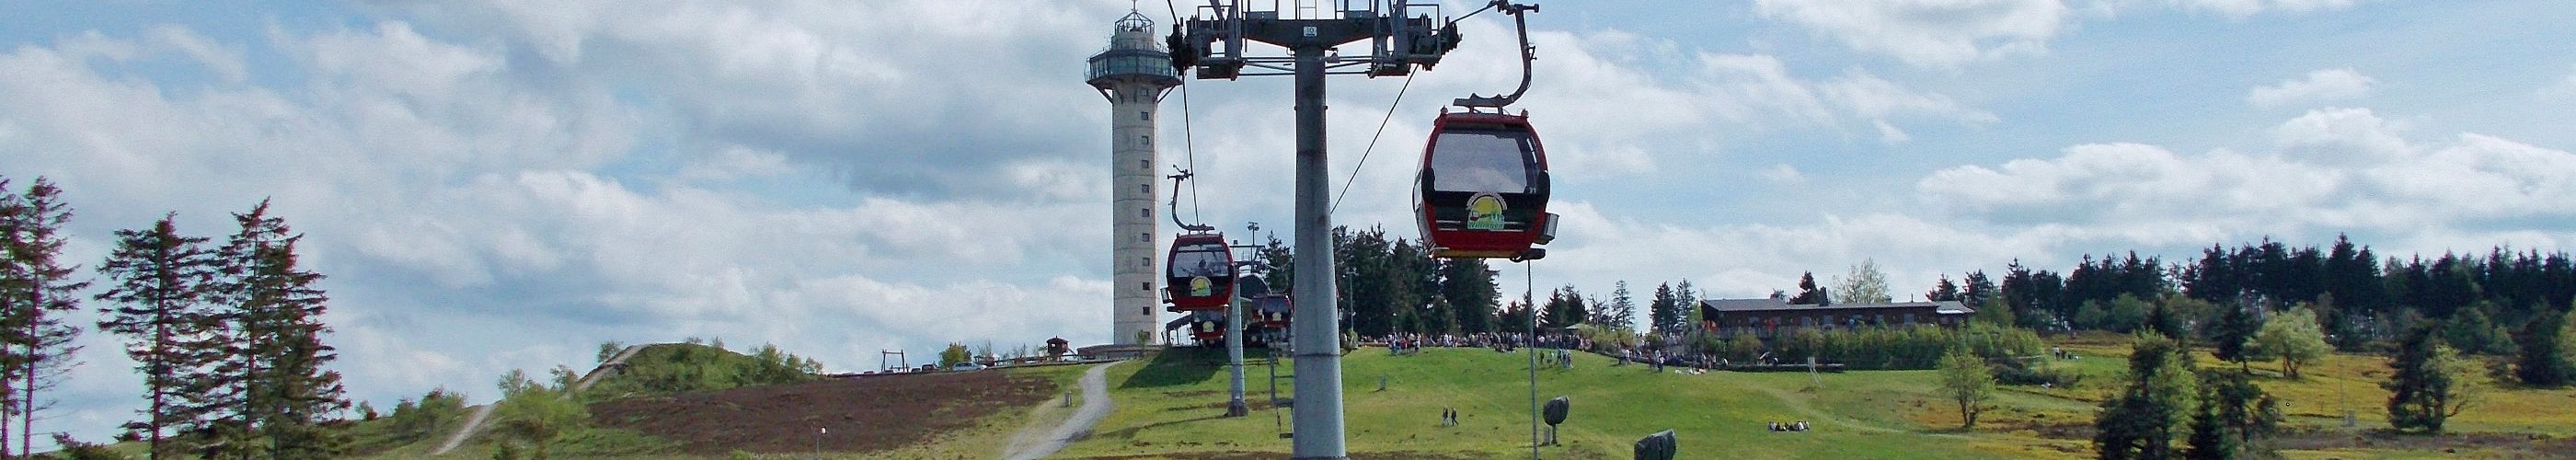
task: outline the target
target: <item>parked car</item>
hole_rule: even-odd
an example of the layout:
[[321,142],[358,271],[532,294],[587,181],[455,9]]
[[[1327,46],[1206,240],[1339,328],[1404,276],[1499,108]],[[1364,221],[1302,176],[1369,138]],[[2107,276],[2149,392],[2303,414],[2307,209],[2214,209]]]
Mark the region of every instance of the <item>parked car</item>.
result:
[[985,369],[986,366],[974,363],[958,363],[952,367],[951,371],[971,371]]

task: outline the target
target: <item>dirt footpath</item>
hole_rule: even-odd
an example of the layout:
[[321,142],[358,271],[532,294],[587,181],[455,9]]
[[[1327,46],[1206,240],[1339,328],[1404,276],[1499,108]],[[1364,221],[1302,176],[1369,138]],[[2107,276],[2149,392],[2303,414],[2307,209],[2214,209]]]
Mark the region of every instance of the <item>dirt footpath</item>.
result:
[[974,426],[978,419],[1004,411],[1023,409],[1060,392],[1056,383],[1041,377],[1010,377],[1001,371],[867,377],[613,401],[589,406],[595,421],[601,425],[638,431],[679,442],[688,453],[716,455],[738,450],[760,453],[810,452],[816,448],[836,452],[876,452],[931,440],[936,434]]

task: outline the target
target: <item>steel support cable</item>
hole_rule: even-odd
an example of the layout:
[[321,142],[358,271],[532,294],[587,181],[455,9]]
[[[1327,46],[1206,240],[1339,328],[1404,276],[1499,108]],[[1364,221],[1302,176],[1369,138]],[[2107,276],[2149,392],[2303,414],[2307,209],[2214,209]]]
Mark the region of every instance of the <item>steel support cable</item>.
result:
[[[1180,78],[1184,115],[1184,148],[1188,174],[1194,175],[1198,174],[1194,153],[1194,133],[1192,127],[1188,78]],[[1192,220],[1195,225],[1204,226],[1196,181],[1188,183],[1192,200]],[[1171,0],[1165,0],[1174,25],[1181,24],[1176,7]]]
[[1357,176],[1361,171],[1387,126],[1404,96],[1409,89],[1412,73],[1407,73],[1403,84],[1386,114],[1377,128],[1363,154],[1346,180],[1344,185],[1327,211],[1328,216],[1338,210],[1339,203],[1346,197]]

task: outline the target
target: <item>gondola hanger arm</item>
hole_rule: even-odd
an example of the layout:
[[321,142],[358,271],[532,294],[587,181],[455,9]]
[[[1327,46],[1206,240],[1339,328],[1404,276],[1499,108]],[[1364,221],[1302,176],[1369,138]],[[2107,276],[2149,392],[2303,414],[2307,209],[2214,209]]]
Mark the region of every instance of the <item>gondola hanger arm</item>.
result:
[[1165,176],[1173,180],[1174,184],[1170,199],[1167,203],[1167,213],[1176,226],[1185,230],[1193,232],[1204,232],[1213,231],[1214,227],[1209,225],[1185,223],[1178,217],[1182,214],[1177,211],[1177,199],[1181,189],[1182,182],[1193,177],[1193,171],[1186,169],[1181,169],[1175,165],[1176,174]]
[[[1454,105],[1473,108],[1487,108],[1500,109],[1514,103],[1525,94],[1531,83],[1535,48],[1530,42],[1526,26],[1526,13],[1534,13],[1539,11],[1539,4],[1514,4],[1504,0],[1495,0],[1487,7],[1514,17],[1522,66],[1522,76],[1519,86],[1512,92],[1506,95],[1486,96],[1472,94],[1468,97],[1453,100]],[[1454,22],[1450,26],[1454,30],[1456,26]]]

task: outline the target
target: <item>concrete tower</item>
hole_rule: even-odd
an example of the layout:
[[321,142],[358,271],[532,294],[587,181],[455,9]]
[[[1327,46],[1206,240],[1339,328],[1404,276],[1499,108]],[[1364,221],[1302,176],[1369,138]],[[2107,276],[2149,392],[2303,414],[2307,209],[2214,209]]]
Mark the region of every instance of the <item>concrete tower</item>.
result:
[[1160,297],[1156,288],[1161,255],[1155,250],[1158,228],[1155,126],[1158,103],[1169,89],[1182,83],[1170,59],[1153,34],[1153,22],[1133,11],[1115,23],[1110,48],[1089,58],[1088,82],[1111,102],[1111,152],[1113,311],[1112,344],[1141,345],[1156,343]]

